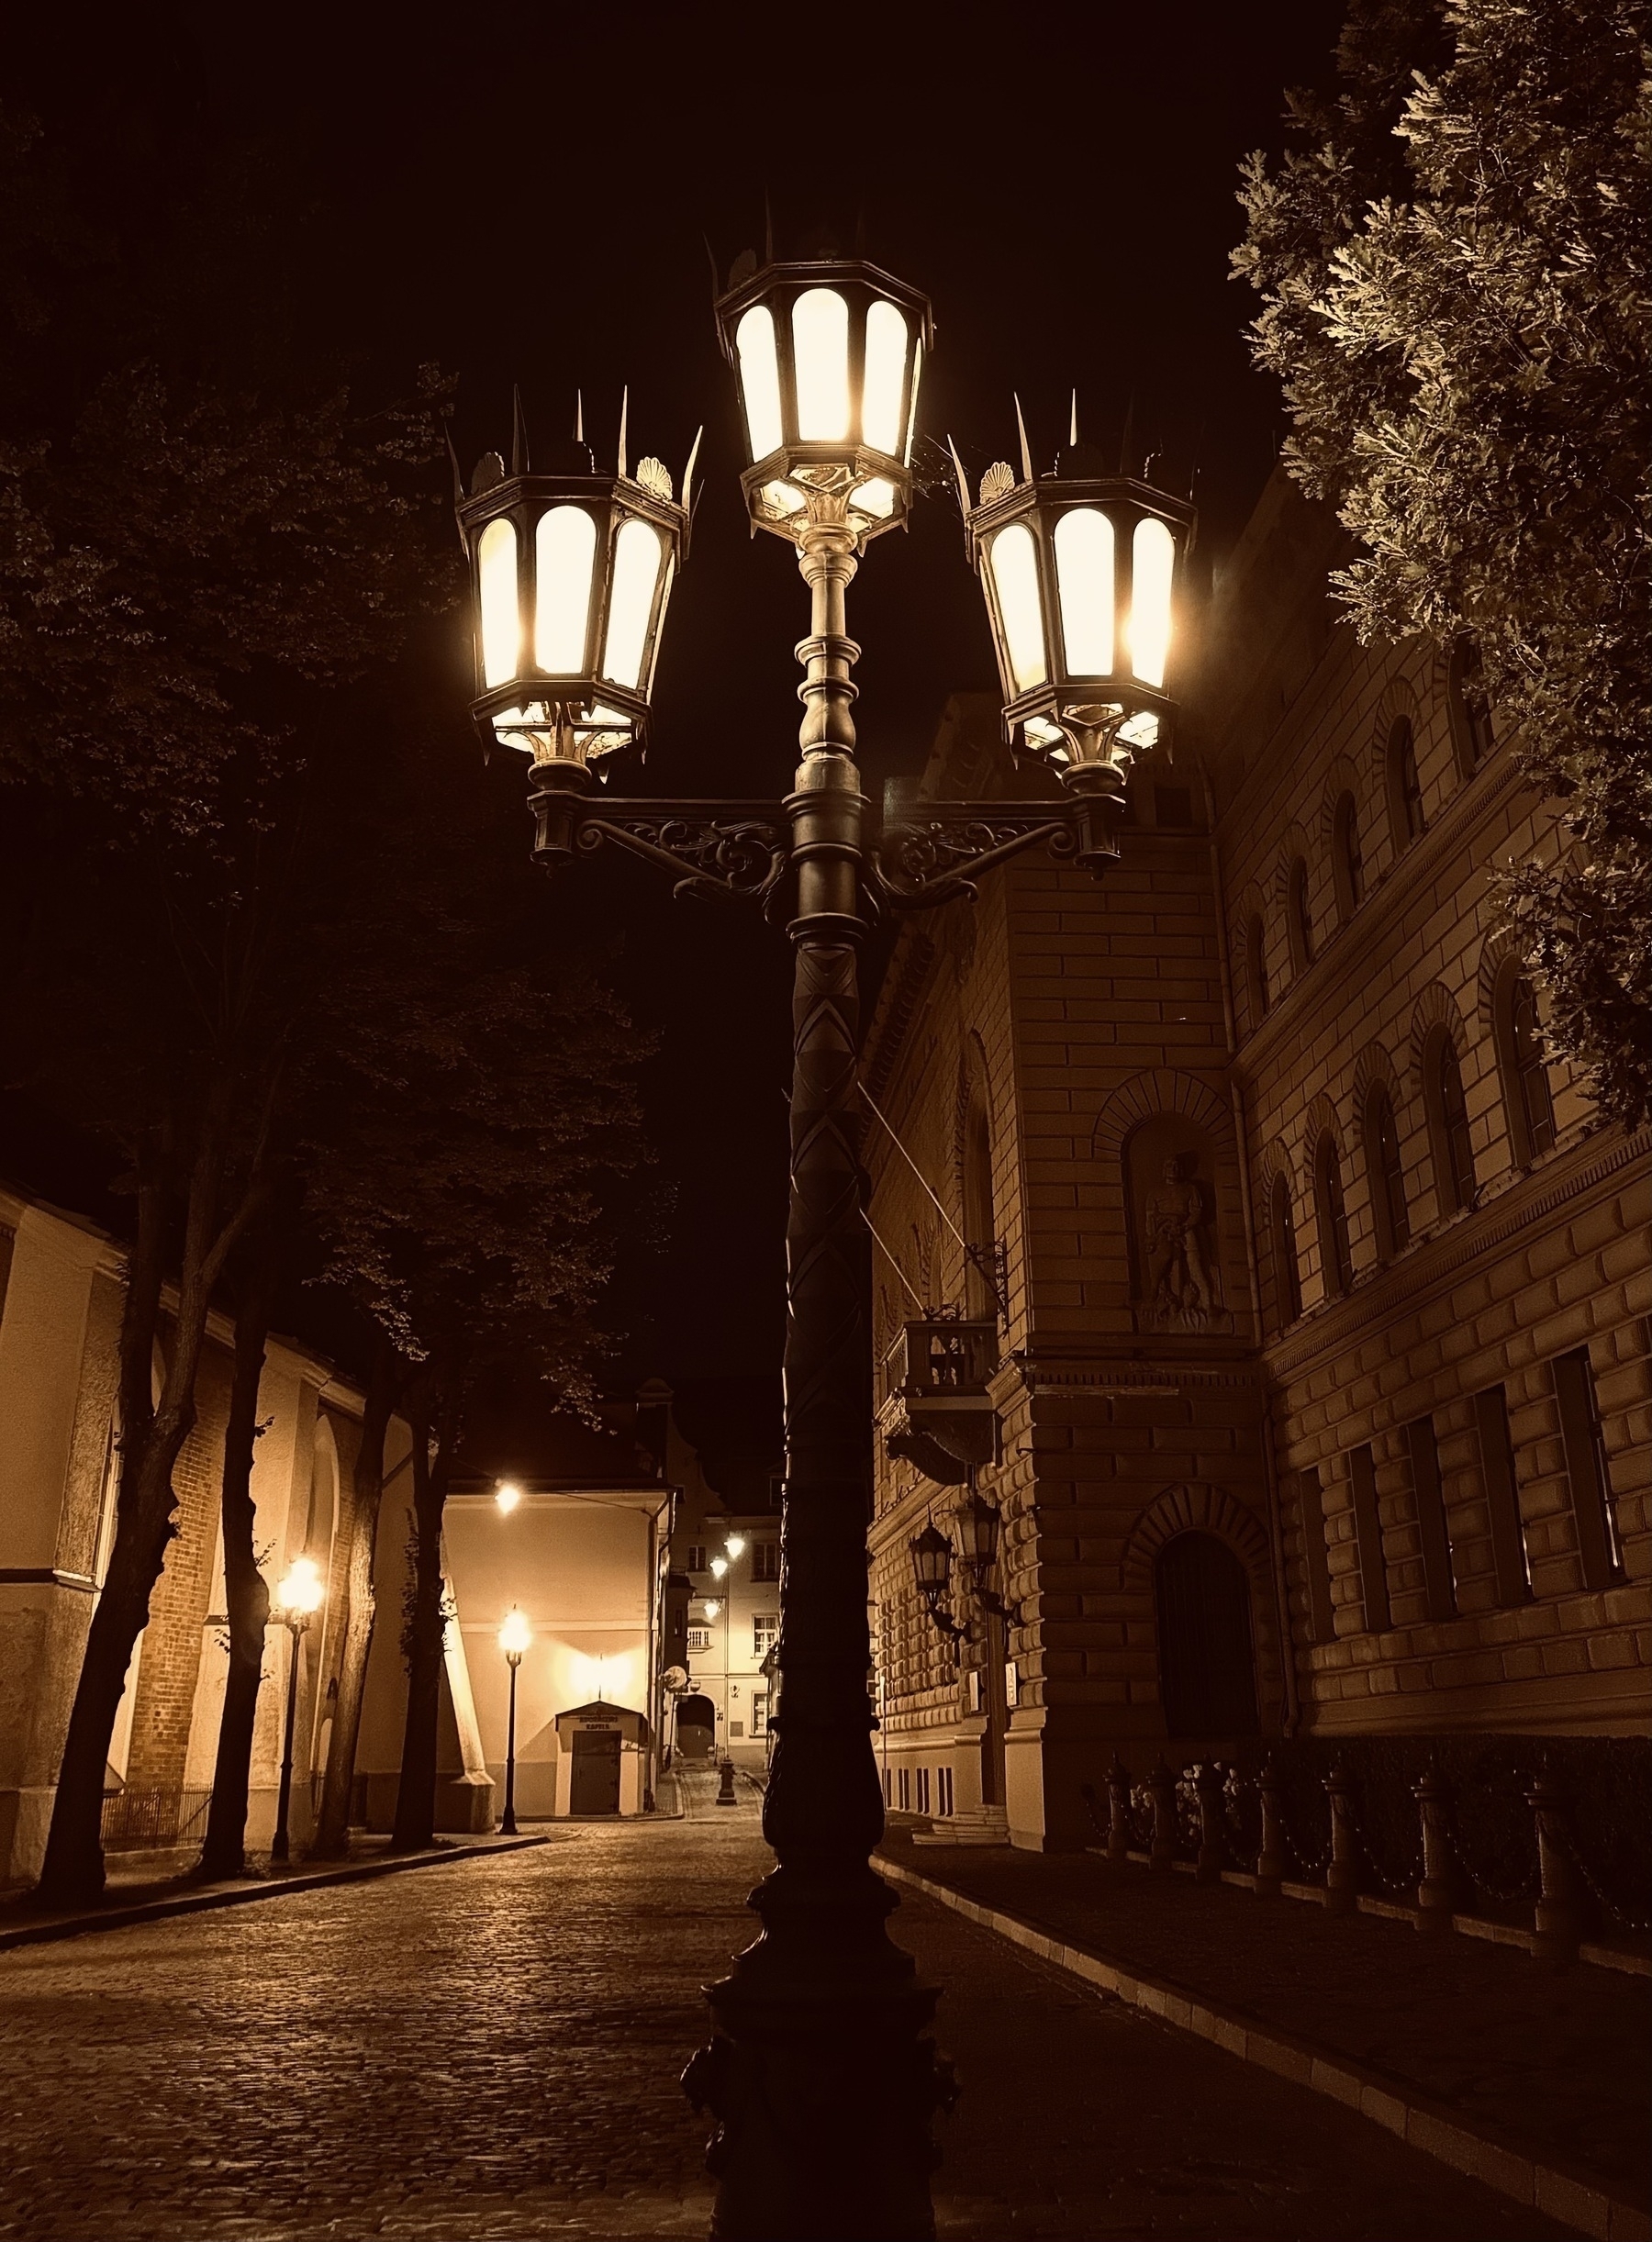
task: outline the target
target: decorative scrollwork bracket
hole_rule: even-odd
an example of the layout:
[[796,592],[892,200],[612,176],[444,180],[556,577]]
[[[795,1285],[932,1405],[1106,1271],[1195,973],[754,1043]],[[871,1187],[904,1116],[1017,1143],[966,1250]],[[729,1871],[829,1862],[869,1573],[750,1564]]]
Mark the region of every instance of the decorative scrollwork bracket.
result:
[[977,894],[979,875],[1042,842],[1055,858],[1077,861],[1098,876],[1119,853],[1110,828],[1114,796],[1098,791],[1055,801],[980,803],[936,801],[915,805],[886,823],[880,842],[869,851],[865,869],[866,883],[880,903],[898,910],[929,909]]

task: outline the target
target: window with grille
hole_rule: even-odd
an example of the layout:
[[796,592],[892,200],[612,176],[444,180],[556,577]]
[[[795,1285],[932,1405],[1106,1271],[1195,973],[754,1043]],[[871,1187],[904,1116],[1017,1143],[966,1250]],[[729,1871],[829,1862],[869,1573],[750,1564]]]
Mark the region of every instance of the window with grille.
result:
[[1373,1208],[1379,1255],[1385,1261],[1392,1257],[1409,1243],[1409,1218],[1399,1132],[1388,1088],[1379,1083],[1371,1090],[1366,1108],[1365,1149],[1368,1189]]
[[910,1811],[910,1777],[909,1768],[901,1768],[897,1772],[897,1791],[899,1810],[905,1813]]
[[931,1813],[931,1769],[921,1767],[917,1769],[917,1810],[921,1814]]
[[1588,1349],[1581,1348],[1557,1358],[1552,1365],[1578,1544],[1585,1588],[1599,1591],[1620,1583],[1624,1575],[1606,1450]]
[[705,1545],[691,1545],[686,1549],[684,1568],[692,1573],[705,1570],[707,1567],[707,1549]]
[[1474,1403],[1499,1603],[1507,1607],[1528,1600],[1532,1593],[1531,1573],[1520,1503],[1516,1461],[1503,1386],[1498,1385],[1475,1394]]
[[1404,1432],[1411,1471],[1419,1544],[1423,1560],[1428,1616],[1433,1621],[1447,1620],[1457,1614],[1456,1579],[1439,1466],[1437,1443],[1432,1417],[1424,1417],[1407,1423]]
[[1396,853],[1401,853],[1423,833],[1425,824],[1412,726],[1408,718],[1398,717],[1390,730],[1386,752],[1391,821]]
[[756,1582],[776,1582],[780,1577],[780,1544],[775,1540],[760,1540],[753,1543],[752,1549],[752,1579]]
[[1364,1609],[1364,1627],[1368,1634],[1386,1631],[1391,1623],[1390,1596],[1372,1448],[1368,1444],[1352,1450],[1349,1459],[1358,1567]]
[[1315,1157],[1316,1210],[1319,1222],[1323,1281],[1327,1296],[1347,1294],[1353,1284],[1352,1260],[1338,1152],[1334,1138],[1327,1132],[1321,1137]]
[[1278,1312],[1282,1326],[1295,1321],[1301,1314],[1301,1294],[1289,1186],[1284,1176],[1276,1176],[1270,1196],[1270,1225]]
[[941,1816],[950,1816],[954,1813],[954,1773],[951,1765],[945,1765],[936,1769],[937,1810]]
[[707,1627],[691,1627],[686,1632],[686,1647],[691,1652],[705,1652],[711,1647],[711,1631]]
[[778,1613],[753,1614],[753,1654],[755,1660],[761,1661],[777,1643],[780,1624]]

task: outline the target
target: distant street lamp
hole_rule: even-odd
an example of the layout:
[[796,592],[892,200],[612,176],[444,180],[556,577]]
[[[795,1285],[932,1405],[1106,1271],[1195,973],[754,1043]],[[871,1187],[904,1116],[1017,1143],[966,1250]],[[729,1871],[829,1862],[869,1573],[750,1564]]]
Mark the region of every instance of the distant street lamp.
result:
[[501,1835],[518,1835],[515,1806],[516,1715],[518,1670],[532,1638],[529,1623],[519,1609],[513,1607],[498,1631],[498,1642],[508,1660],[509,1674],[505,1801],[500,1824]]
[[536,476],[519,418],[510,475],[490,452],[456,504],[474,576],[478,688],[474,712],[486,739],[526,753],[535,858],[553,869],[609,842],[669,872],[678,889],[747,902],[785,924],[795,949],[780,1679],[764,1829],[778,1865],[752,1895],[764,1932],[709,1994],[715,2036],[684,2074],[688,2093],[718,2117],[716,2232],[727,2242],[793,2242],[839,2233],[867,2242],[923,2242],[932,2235],[930,2120],[944,2092],[925,2033],[936,1999],[887,1935],[895,1896],[869,1867],[884,1812],[871,1736],[865,1540],[872,1479],[867,1238],[861,1197],[858,946],[876,917],[974,897],[980,874],[1037,843],[1099,875],[1118,853],[1111,831],[1131,756],[1166,735],[1172,597],[1192,511],[1134,478],[1101,475],[1075,457],[1055,477],[991,467],[975,505],[960,467],[958,492],[1005,678],[1006,729],[1017,755],[1061,780],[1060,793],[1022,800],[894,800],[880,822],[860,788],[845,595],[868,542],[907,521],[919,383],[934,330],[921,294],[859,258],[763,262],[747,253],[715,307],[748,439],[742,484],[751,525],[792,544],[810,597],[795,785],[783,800],[644,799],[623,793],[623,750],[642,739],[666,598],[687,539],[693,454],[678,496],[657,461],[628,470],[623,415],[615,472],[599,474],[584,447]]
[[521,1499],[521,1489],[513,1481],[502,1480],[497,1484],[495,1497],[497,1507],[502,1515],[509,1515],[519,1505]]
[[283,1756],[279,1781],[276,1824],[271,1851],[272,1865],[286,1865],[290,1858],[289,1818],[298,1665],[300,1640],[324,1600],[326,1588],[315,1561],[307,1556],[296,1556],[275,1591],[276,1617],[288,1630],[291,1637],[285,1707]]

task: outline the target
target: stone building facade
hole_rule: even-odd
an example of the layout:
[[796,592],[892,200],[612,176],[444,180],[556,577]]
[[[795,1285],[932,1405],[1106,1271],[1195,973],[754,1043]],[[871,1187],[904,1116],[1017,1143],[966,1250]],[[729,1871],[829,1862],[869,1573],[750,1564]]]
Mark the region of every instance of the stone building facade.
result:
[[[1327,597],[1339,532],[1276,476],[1200,619],[1177,755],[1139,764],[1107,878],[1024,856],[983,881],[980,897],[902,927],[868,1033],[865,1067],[880,1439],[870,1561],[889,1803],[1029,1846],[1074,1846],[1091,1835],[1082,1786],[1099,1786],[1111,1755],[1285,1733],[1631,1733],[1648,1713],[1648,1136],[1602,1123],[1565,1066],[1547,1063],[1532,995],[1496,926],[1488,886],[1496,864],[1559,844],[1553,810],[1521,786],[1465,652],[1361,650]],[[1026,793],[986,697],[949,707],[923,783],[939,793]],[[937,1623],[915,1589],[910,1542],[932,1521],[959,1551]],[[1002,1518],[995,1564],[966,1566],[956,1518],[972,1487]],[[964,1387],[991,1404],[987,1432],[947,1400]]]

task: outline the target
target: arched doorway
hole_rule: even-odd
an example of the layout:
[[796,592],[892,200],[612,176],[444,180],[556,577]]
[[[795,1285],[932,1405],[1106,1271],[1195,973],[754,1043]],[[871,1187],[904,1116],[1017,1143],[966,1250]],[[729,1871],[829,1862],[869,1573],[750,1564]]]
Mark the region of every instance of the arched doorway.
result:
[[1187,1531],[1167,1541],[1154,1562],[1161,1694],[1168,1732],[1172,1737],[1211,1738],[1256,1734],[1258,1729],[1248,1577],[1243,1564],[1222,1541],[1208,1533]]
[[704,1695],[691,1694],[679,1699],[676,1709],[676,1748],[686,1759],[704,1759],[711,1757],[715,1737],[716,1715],[712,1701]]

